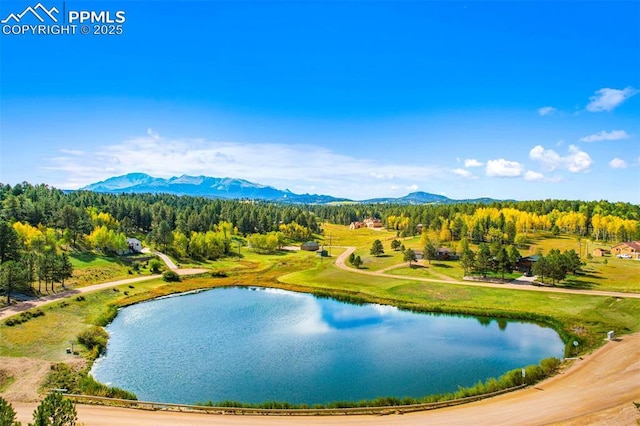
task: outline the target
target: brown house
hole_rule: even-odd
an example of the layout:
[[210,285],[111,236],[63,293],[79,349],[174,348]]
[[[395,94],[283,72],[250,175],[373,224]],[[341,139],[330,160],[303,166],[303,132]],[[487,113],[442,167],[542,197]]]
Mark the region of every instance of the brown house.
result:
[[383,226],[382,221],[379,219],[370,218],[364,220],[364,224],[369,228],[382,228]]
[[592,255],[592,256],[597,257],[603,257],[611,253],[610,250],[601,248],[597,248],[593,250]]
[[611,253],[617,257],[633,259],[640,259],[640,241],[635,241],[631,242],[624,242],[611,247]]
[[523,272],[525,275],[530,276],[533,274],[533,265],[540,259],[540,255],[531,255],[533,256],[522,257],[517,261],[517,267],[518,271]]

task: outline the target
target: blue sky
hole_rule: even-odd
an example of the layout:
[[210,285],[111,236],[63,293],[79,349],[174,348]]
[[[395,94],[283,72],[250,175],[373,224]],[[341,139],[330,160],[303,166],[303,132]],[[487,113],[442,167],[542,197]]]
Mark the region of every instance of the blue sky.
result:
[[[321,193],[357,199],[403,195],[417,190],[447,195],[452,198],[577,199],[640,202],[640,2],[407,1],[307,2],[153,1],[83,2],[41,1],[45,9],[126,12],[121,35],[10,35],[12,21],[0,36],[0,182],[13,184],[26,181],[70,189],[133,171],[166,178],[184,174],[242,178],[300,193]],[[37,1],[1,1],[0,20],[36,6]],[[20,24],[37,24],[33,16],[25,15]]]

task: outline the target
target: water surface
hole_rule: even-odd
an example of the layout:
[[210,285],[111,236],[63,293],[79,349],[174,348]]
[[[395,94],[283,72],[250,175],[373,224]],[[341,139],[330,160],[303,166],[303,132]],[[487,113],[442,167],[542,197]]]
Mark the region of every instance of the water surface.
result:
[[491,377],[498,377],[508,370],[534,364],[549,356],[563,357],[564,344],[553,329],[526,322],[480,319],[473,317],[414,313],[376,304],[354,305],[301,293],[261,288],[224,288],[176,297],[164,298],[124,308],[107,328],[111,336],[106,355],[97,360],[91,372],[97,380],[132,391],[142,400],[182,403],[230,400],[256,403],[272,400],[312,404],[343,400],[371,399],[382,396],[413,397],[458,390],[458,386],[469,386]]

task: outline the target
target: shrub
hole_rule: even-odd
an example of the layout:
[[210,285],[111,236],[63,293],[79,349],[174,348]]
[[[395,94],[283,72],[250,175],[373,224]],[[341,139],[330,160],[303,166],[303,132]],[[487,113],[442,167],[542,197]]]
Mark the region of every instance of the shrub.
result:
[[133,393],[117,387],[110,387],[101,383],[96,381],[91,375],[83,375],[79,383],[80,390],[82,394],[104,397],[113,398],[133,400],[137,400],[137,396]]
[[181,281],[181,279],[179,275],[174,271],[166,271],[162,274],[163,276],[163,280],[167,282],[177,282]]
[[40,316],[44,316],[44,312],[38,308],[37,310],[31,311],[22,312],[19,316],[12,318],[8,319],[5,323],[6,325],[11,326],[18,325],[26,322],[33,318],[39,317]]
[[136,395],[128,391],[115,387],[110,387],[97,381],[85,371],[79,371],[74,369],[63,363],[59,363],[51,366],[51,370],[45,380],[43,387],[47,389],[66,389],[71,393],[124,399],[137,400]]
[[92,351],[97,355],[103,352],[106,348],[107,343],[108,339],[108,334],[103,327],[99,326],[92,326],[92,327],[84,331],[78,335],[78,342],[84,345],[88,349]]
[[546,358],[542,360],[541,359],[540,366],[545,376],[547,376],[551,375],[556,372],[559,367],[561,364],[561,360],[557,358],[553,357],[549,357],[551,358]]
[[153,274],[157,274],[161,272],[162,266],[162,262],[157,259],[152,259],[151,261],[150,259],[149,266],[150,270]]
[[44,382],[43,387],[47,389],[65,389],[71,393],[77,393],[79,390],[78,380],[79,382],[79,372],[75,370],[66,364],[62,363],[52,364],[49,373]]

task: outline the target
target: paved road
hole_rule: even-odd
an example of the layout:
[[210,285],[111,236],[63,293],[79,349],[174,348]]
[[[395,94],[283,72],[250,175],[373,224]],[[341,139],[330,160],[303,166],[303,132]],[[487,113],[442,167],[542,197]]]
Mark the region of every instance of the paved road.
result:
[[433,282],[457,285],[475,286],[517,290],[559,293],[611,297],[640,299],[640,293],[629,293],[608,291],[588,290],[580,290],[552,287],[547,287],[528,285],[523,285],[523,283],[507,283],[501,284],[484,282],[448,280],[432,278],[428,278],[387,274],[382,271],[371,271],[353,268],[346,265],[346,261],[350,254],[354,252],[357,247],[340,247],[347,249],[337,258],[335,263],[337,267],[349,272],[394,279],[400,279],[427,282]]

